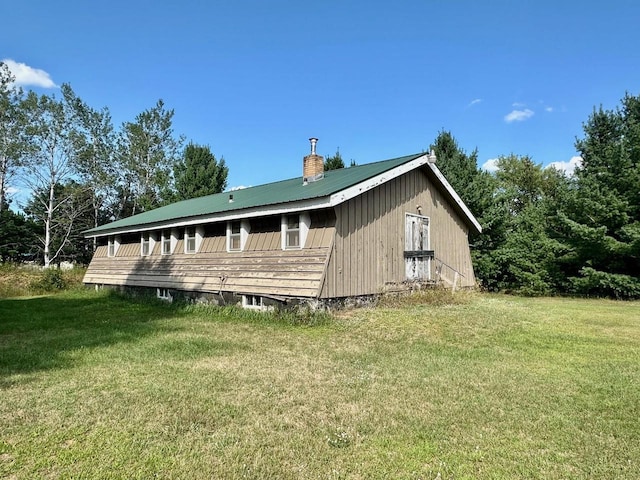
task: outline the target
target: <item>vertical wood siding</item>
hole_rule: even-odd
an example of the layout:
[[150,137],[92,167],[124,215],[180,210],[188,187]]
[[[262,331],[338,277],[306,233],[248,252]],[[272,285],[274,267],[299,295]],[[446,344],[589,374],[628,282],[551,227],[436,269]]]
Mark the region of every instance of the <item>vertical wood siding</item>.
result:
[[[381,293],[390,284],[405,282],[404,243],[405,213],[418,213],[417,206],[421,206],[421,214],[430,218],[430,249],[435,251],[435,260],[431,262],[431,278],[435,279],[435,268],[443,262],[462,274],[458,280],[458,286],[474,286],[475,281],[468,242],[468,227],[443,194],[431,183],[425,170],[415,170],[371,190],[336,207],[336,232],[321,297],[325,298],[354,296]],[[453,271],[445,267],[442,271],[443,275],[453,278]]]

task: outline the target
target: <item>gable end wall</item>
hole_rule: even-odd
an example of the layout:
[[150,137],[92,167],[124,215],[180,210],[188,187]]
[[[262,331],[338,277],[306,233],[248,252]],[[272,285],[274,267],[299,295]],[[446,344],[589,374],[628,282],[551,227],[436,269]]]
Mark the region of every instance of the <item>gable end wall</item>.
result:
[[[430,217],[430,248],[435,251],[435,260],[431,262],[431,278],[436,279],[435,267],[442,261],[462,274],[458,280],[457,286],[474,286],[475,282],[468,240],[468,228],[461,216],[448,201],[447,196],[437,189],[429,178],[429,172],[425,169],[417,169],[375,188],[336,207],[336,234],[321,294],[322,298],[342,297],[377,294],[383,292],[387,286],[405,281],[404,246],[404,226],[406,213],[418,214],[417,205],[421,205],[421,215]],[[441,274],[453,279],[454,271],[444,266]]]

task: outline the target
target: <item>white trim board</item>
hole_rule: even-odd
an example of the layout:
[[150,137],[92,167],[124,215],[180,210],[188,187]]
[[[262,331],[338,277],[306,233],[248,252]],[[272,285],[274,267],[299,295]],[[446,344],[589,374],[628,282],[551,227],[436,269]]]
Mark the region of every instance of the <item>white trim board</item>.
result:
[[473,215],[439,170],[435,164],[430,162],[429,155],[425,154],[417,158],[359,183],[346,188],[331,195],[318,198],[249,208],[242,211],[215,213],[180,219],[175,219],[168,222],[156,222],[138,226],[129,226],[87,235],[87,238],[95,238],[119,234],[136,233],[164,228],[181,228],[205,223],[222,222],[260,217],[271,215],[280,215],[320,209],[334,207],[415,169],[427,165],[473,226],[481,233],[482,228]]

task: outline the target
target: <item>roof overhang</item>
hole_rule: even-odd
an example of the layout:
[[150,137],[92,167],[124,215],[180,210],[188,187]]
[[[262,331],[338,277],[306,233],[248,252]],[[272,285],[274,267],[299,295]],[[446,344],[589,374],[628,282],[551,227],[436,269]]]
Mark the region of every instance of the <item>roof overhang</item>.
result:
[[430,162],[428,153],[417,158],[330,195],[311,199],[249,208],[239,210],[188,217],[167,221],[143,224],[111,229],[104,229],[99,232],[86,234],[86,238],[95,238],[113,235],[142,232],[160,229],[178,228],[206,223],[230,221],[274,215],[286,214],[334,207],[420,167],[425,165],[434,173],[435,177],[464,215],[468,223],[476,229],[478,233],[483,229],[434,163]]
[[480,224],[465,204],[434,163],[429,163],[428,166],[450,196],[453,201],[459,208],[468,222],[476,231],[476,233],[482,233],[482,228]]

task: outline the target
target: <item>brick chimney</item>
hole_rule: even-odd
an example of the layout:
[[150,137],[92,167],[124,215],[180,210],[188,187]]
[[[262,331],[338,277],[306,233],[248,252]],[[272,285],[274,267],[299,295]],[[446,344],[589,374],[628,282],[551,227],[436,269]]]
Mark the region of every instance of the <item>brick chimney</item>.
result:
[[318,139],[316,138],[310,138],[311,148],[311,153],[303,158],[303,184],[316,181],[322,179],[324,176],[324,157],[316,154],[316,146]]

